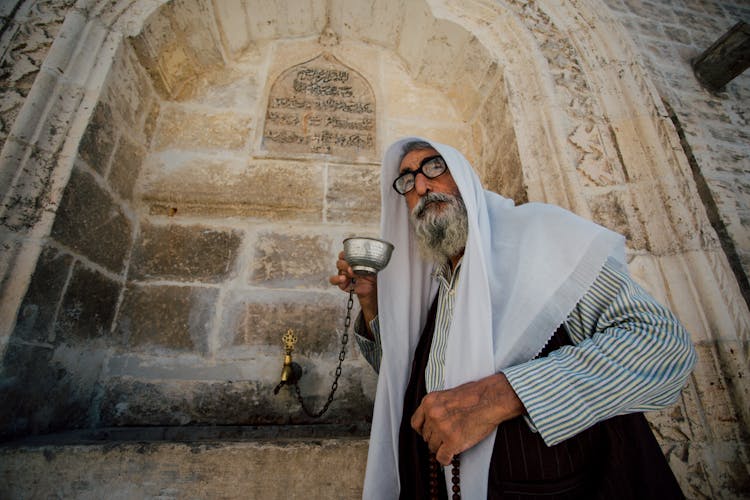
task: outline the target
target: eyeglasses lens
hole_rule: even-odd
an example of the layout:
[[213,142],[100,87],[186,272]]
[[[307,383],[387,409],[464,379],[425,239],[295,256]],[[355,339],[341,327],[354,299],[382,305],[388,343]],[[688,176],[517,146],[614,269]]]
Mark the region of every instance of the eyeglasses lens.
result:
[[414,189],[416,174],[421,173],[430,179],[437,177],[446,171],[447,166],[442,157],[437,156],[427,158],[421,162],[420,167],[414,171],[404,173],[395,180],[394,186],[400,194],[405,194]]

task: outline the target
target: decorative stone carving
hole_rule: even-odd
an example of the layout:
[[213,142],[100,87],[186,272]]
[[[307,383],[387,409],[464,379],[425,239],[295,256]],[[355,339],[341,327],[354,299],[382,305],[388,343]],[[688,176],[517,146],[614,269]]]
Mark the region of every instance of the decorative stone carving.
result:
[[264,146],[269,152],[290,154],[318,153],[332,155],[347,159],[363,157],[370,159],[375,157],[376,136],[375,131],[375,98],[369,83],[355,71],[340,62],[330,54],[323,54],[311,60],[292,67],[281,74],[271,88],[265,120],[263,139]]
[[556,88],[564,103],[563,108],[568,116],[570,125],[568,136],[570,151],[575,162],[580,181],[584,186],[599,187],[618,185],[623,182],[622,168],[616,153],[616,146],[603,130],[607,131],[607,125],[600,118],[602,114],[596,103],[592,98],[593,92],[586,78],[586,72],[581,63],[581,56],[566,34],[561,31],[547,13],[535,1],[519,0],[512,0],[507,3],[521,18],[526,26],[536,39],[552,73]]

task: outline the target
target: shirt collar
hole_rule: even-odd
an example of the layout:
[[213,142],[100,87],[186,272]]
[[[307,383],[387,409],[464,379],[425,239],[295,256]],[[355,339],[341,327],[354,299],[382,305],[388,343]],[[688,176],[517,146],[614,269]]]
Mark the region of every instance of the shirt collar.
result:
[[434,268],[433,267],[432,277],[437,280],[444,281],[446,286],[451,286],[452,280],[455,281],[455,279],[459,273],[463,259],[463,255],[458,261],[455,268],[452,273],[451,270],[450,263],[446,261],[440,264],[436,264]]

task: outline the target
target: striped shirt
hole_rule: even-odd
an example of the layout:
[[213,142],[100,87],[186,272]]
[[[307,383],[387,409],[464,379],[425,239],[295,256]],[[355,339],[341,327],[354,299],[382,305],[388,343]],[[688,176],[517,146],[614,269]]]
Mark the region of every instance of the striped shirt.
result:
[[444,378],[445,356],[449,331],[454,310],[456,289],[460,272],[461,261],[458,262],[455,273],[451,273],[450,266],[446,263],[436,269],[433,273],[433,278],[439,282],[438,301],[435,326],[431,348],[425,372],[425,379],[427,392],[432,392],[444,389]]
[[[562,347],[546,356],[502,370],[525,407],[527,420],[541,435],[547,445],[552,446],[607,418],[622,414],[665,408],[676,401],[696,358],[694,348],[687,333],[671,311],[659,304],[612,261],[608,261],[593,284],[566,319],[565,326],[574,345]],[[429,391],[442,387],[445,347],[445,338],[437,339],[441,335],[447,335],[447,328],[441,330],[436,320],[435,345],[444,345],[430,353],[430,366],[425,373]],[[370,325],[374,335],[374,341],[356,335],[361,351],[370,364],[378,371],[382,354],[377,317]],[[457,276],[447,280],[445,270],[437,270],[440,286],[438,310],[443,309],[448,326],[452,315],[452,302]],[[354,331],[361,331],[362,325]]]

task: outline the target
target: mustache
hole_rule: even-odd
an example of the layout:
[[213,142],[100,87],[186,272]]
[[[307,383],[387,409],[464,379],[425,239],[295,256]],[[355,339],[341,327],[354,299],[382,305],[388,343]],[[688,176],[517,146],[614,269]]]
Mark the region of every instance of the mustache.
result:
[[456,196],[445,193],[433,192],[429,192],[419,200],[412,210],[412,216],[419,218],[423,216],[426,209],[430,204],[438,202],[452,202],[456,200]]

